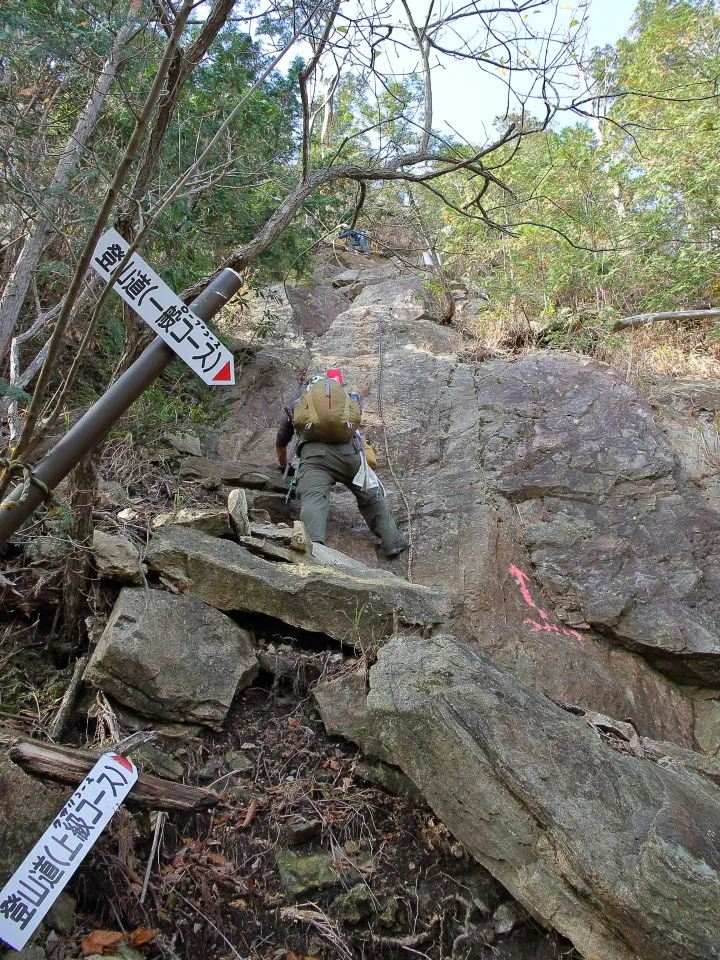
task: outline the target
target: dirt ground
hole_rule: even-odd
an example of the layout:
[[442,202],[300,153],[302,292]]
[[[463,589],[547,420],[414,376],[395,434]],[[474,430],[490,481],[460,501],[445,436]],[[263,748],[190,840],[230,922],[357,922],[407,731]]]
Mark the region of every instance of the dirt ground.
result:
[[[170,815],[158,825],[157,816],[120,810],[67,889],[77,900],[74,929],[46,946],[48,960],[67,960],[85,955],[82,940],[94,931],[158,931],[138,949],[143,957],[171,960],[279,960],[423,957],[433,960],[580,960],[569,944],[537,925],[469,855],[425,804],[396,796],[370,782],[377,774],[354,747],[325,733],[306,683],[261,674],[253,687],[239,694],[221,731],[160,738],[151,743],[162,753],[138,764],[147,771],[171,758],[182,767],[182,781],[220,791],[218,805],[208,813],[186,816]],[[88,718],[84,708],[66,739],[86,743],[106,721]],[[38,661],[31,646],[25,660],[15,651],[28,687],[40,681]],[[156,831],[159,839],[149,872],[144,902],[141,897]],[[31,724],[33,710],[29,701],[17,716]],[[314,650],[319,665],[327,664],[329,650]],[[25,726],[22,720],[6,720],[18,730]],[[45,669],[46,690],[50,690],[50,671]],[[293,637],[265,637],[265,643]],[[113,945],[103,955],[118,956]]]

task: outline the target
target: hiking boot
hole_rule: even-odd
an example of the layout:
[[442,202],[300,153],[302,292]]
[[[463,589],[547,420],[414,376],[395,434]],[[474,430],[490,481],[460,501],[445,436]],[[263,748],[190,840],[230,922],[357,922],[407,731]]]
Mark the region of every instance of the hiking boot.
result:
[[385,557],[389,559],[393,559],[409,548],[409,541],[404,539],[390,549],[383,551]]

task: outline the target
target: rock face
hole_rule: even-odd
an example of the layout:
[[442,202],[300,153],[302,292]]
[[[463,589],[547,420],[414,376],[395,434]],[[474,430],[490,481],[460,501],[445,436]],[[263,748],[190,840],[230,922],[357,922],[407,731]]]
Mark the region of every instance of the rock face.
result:
[[[286,312],[287,342],[265,341],[228,395],[239,414],[215,452],[230,461],[272,464],[277,420],[307,374],[338,367],[364,400],[364,428],[380,454],[378,470],[401,530],[410,536],[412,580],[448,597],[454,636],[429,638],[439,619],[426,616],[423,640],[396,637],[385,647],[390,618],[387,608],[361,644],[377,654],[368,702],[364,672],[316,688],[316,699],[327,725],[408,773],[447,825],[535,916],[570,937],[587,960],[718,960],[718,829],[717,755],[720,750],[720,488],[708,477],[717,445],[718,392],[705,382],[676,383],[631,387],[608,366],[584,357],[545,351],[483,362],[461,349],[458,333],[425,317],[417,280],[390,263],[344,259],[327,262],[315,275],[335,285],[321,319],[311,330],[304,306]],[[233,544],[218,544],[222,557],[200,543],[156,541],[149,550],[154,568],[227,610],[240,603],[299,626],[347,638],[347,611],[361,608],[354,579],[375,596],[366,568],[382,566],[350,493],[333,494],[326,550],[317,553],[331,579],[315,587],[312,563],[298,563],[284,545],[267,544],[258,551],[251,530],[239,573]],[[219,477],[269,497],[276,488],[258,483],[258,471],[229,466]],[[632,733],[612,750],[605,730],[619,725]],[[409,617],[394,616],[400,634],[419,614]],[[397,607],[417,602],[412,594],[397,598]],[[215,571],[220,565],[233,570],[229,581]],[[697,745],[710,757],[687,752]]]
[[370,674],[369,713],[389,755],[412,778],[441,818],[472,852],[534,916],[568,936],[586,960],[712,960],[720,956],[720,836],[710,824],[720,824],[720,792],[710,780],[683,768],[670,769],[609,748],[599,734],[452,637],[443,635],[428,639],[396,638],[383,648]]
[[[391,262],[384,271],[357,261],[350,277],[343,264],[326,263],[322,275],[363,288],[348,308],[333,318],[306,349],[266,347],[247,367],[230,400],[238,409],[236,425],[221,442],[220,455],[241,461],[251,455],[272,463],[277,415],[296,395],[304,371],[338,366],[365,401],[364,424],[380,455],[378,473],[388,488],[394,516],[413,540],[413,580],[441,590],[457,602],[453,632],[555,699],[621,718],[631,717],[643,734],[689,746],[693,743],[693,704],[678,682],[720,687],[719,528],[711,497],[687,477],[682,464],[689,462],[667,429],[655,426],[656,394],[651,405],[605,365],[589,359],[544,351],[511,361],[459,362],[457,332],[421,317],[411,320],[393,311],[398,298],[415,296],[416,278],[403,277]],[[380,563],[350,493],[333,494],[327,544],[372,567]],[[695,384],[690,401],[711,406],[713,391]],[[519,585],[523,581],[535,607],[530,608]],[[700,483],[701,463],[691,477]]]
[[249,685],[257,674],[258,663],[253,651],[251,637],[226,616],[196,599],[162,592],[126,588],[121,592],[108,623],[86,669],[85,679],[106,692],[122,704],[142,714],[156,719],[220,724],[226,715],[236,691]]
[[677,463],[659,428],[653,422],[650,407],[626,383],[596,362],[537,354],[507,368],[491,364],[482,377],[479,431],[481,468],[497,491],[517,505],[524,522],[531,561],[554,602],[565,609],[571,619],[582,619],[629,648],[642,651],[666,673],[720,682],[720,515],[708,507],[690,485],[676,477]]
[[366,568],[358,572],[325,567],[297,551],[285,551],[289,561],[273,561],[254,554],[241,545],[209,537],[197,531],[172,526],[164,528],[152,539],[146,557],[151,568],[183,584],[187,592],[219,610],[252,612],[272,616],[290,625],[329,636],[351,645],[375,646],[391,633],[395,624],[415,625],[429,630],[450,613],[447,604],[434,590],[412,584],[386,573]]

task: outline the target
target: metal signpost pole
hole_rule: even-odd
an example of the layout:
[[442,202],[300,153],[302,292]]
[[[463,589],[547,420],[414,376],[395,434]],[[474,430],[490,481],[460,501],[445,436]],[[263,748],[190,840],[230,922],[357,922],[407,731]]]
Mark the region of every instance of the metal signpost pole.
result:
[[[33,469],[33,475],[50,489],[56,486],[109,431],[114,424],[175,357],[176,353],[162,340],[157,338],[138,359],[87,412],[78,422]],[[23,497],[23,485],[19,484],[0,505],[0,551],[4,548],[10,538],[22,524],[46,498],[42,489],[31,482]],[[242,278],[234,271],[226,268],[190,306],[194,314],[202,320],[207,320],[216,314],[242,285]],[[8,508],[11,503],[18,505]]]

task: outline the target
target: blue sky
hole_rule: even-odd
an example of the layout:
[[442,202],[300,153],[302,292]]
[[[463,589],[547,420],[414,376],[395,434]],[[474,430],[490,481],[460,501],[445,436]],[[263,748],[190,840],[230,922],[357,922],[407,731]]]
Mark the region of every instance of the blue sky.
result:
[[[502,114],[505,106],[502,84],[493,81],[469,67],[444,71],[436,70],[433,74],[434,106],[433,126],[437,129],[448,133],[452,131],[473,142],[482,142],[485,138],[484,129],[489,128],[497,115]],[[590,0],[588,7],[588,39],[590,47],[613,44],[628,31],[635,7],[635,0]],[[571,4],[561,5],[564,9],[570,9]]]
[[603,46],[609,43],[614,43],[628,31],[635,7],[633,0],[592,0],[589,7],[590,33],[591,46]]

